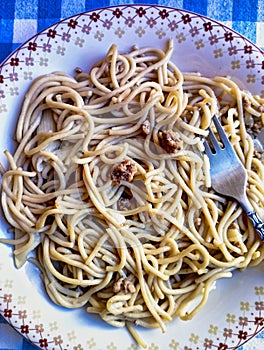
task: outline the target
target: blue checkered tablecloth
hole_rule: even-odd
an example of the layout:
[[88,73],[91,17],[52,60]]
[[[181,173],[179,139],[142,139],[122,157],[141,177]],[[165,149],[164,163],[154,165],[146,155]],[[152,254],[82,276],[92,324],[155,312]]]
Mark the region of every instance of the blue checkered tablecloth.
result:
[[113,5],[133,3],[151,3],[170,6],[192,11],[212,18],[225,24],[244,35],[259,46],[264,47],[264,0],[146,0],[144,1],[130,0],[48,0],[0,0],[0,62],[22,43],[41,30],[63,18],[91,9]]
[[[10,53],[20,45],[38,32],[61,19],[85,11],[102,7],[120,5],[118,4],[149,3],[163,5],[189,10],[212,18],[230,27],[244,35],[260,47],[264,49],[264,0],[150,0],[139,1],[127,0],[23,0],[0,0],[0,62],[4,60]],[[32,345],[28,342],[9,325],[0,314],[0,350],[36,350],[36,347]],[[264,350],[264,331],[256,337],[261,341],[240,348],[239,350]]]

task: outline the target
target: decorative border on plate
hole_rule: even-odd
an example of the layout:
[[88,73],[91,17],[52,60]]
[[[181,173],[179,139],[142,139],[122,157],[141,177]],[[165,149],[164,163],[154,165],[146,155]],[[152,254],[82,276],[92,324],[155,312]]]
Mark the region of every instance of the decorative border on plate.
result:
[[[240,301],[240,314],[227,313],[225,317],[225,326],[220,329],[216,324],[209,324],[208,335],[203,339],[197,334],[191,332],[188,344],[182,344],[175,338],[169,340],[168,349],[173,350],[207,350],[211,349],[218,350],[232,350],[237,349],[259,333],[264,330],[264,286],[254,286],[255,301]],[[60,334],[57,322],[50,322],[49,325],[41,323],[41,315],[39,310],[32,310],[30,313],[26,308],[26,296],[19,295],[15,296],[12,292],[13,280],[6,280],[4,284],[5,289],[0,288],[0,312],[13,327],[27,339],[37,346],[42,349],[63,350],[79,350],[96,349],[96,339],[92,337],[81,344],[75,335],[74,329],[67,334],[68,339],[66,339]],[[117,350],[118,346],[111,339],[105,350]],[[146,348],[149,350],[162,350],[158,345],[152,343]],[[125,350],[137,350],[137,346],[131,343]]]
[[[132,31],[136,37],[141,38],[147,35],[148,29],[152,30],[157,38],[161,40],[169,34],[179,45],[183,45],[188,40],[196,51],[205,50],[208,46],[212,48],[214,60],[220,60],[227,55],[231,57],[230,64],[230,69],[236,72],[241,69],[246,70],[246,79],[248,84],[260,83],[263,89],[260,93],[264,94],[264,53],[252,43],[238,33],[215,21],[200,15],[182,10],[156,6],[147,6],[125,5],[86,12],[61,21],[38,34],[25,43],[0,65],[0,116],[8,112],[6,98],[17,98],[21,93],[19,89],[19,82],[30,82],[34,77],[34,67],[49,67],[51,53],[61,57],[66,55],[70,43],[81,49],[86,47],[90,39],[100,42],[105,40],[105,34],[109,32],[118,40],[122,40],[127,31]],[[240,315],[227,314],[225,327],[221,329],[216,325],[210,323],[207,337],[203,339],[197,334],[190,334],[189,343],[183,346],[177,338],[168,340],[168,350],[198,350],[202,349],[225,350],[237,349],[264,329],[264,286],[255,286],[255,293],[256,297],[254,301],[240,301]],[[75,336],[74,330],[66,335],[67,339],[60,334],[59,326],[54,322],[43,325],[39,310],[27,310],[26,296],[13,295],[12,288],[13,280],[5,281],[0,291],[0,312],[16,330],[33,343],[42,349],[79,350],[96,349],[96,338],[87,339],[86,343],[80,344]],[[109,341],[106,350],[117,350],[118,348],[113,341]],[[148,350],[161,350],[158,345],[153,343],[148,346]],[[136,346],[132,342],[125,350],[137,350]]]
[[[264,87],[264,53],[252,43],[242,36],[226,26],[204,16],[182,10],[167,7],[149,6],[123,5],[125,6],[112,7],[86,12],[66,19],[59,22],[36,35],[19,48],[5,61],[0,66],[0,114],[7,111],[7,106],[4,102],[7,95],[17,97],[19,93],[18,80],[33,80],[33,74],[31,70],[32,66],[47,67],[50,63],[49,54],[54,53],[59,56],[65,56],[68,42],[74,43],[75,47],[85,48],[91,37],[98,42],[104,40],[105,34],[108,30],[118,40],[125,36],[126,32],[131,30],[139,39],[147,34],[149,29],[154,32],[158,39],[162,39],[169,34],[179,45],[188,40],[196,51],[204,50],[208,44],[212,47],[214,59],[218,60],[227,55],[232,57],[230,69],[235,71],[242,68],[247,70],[246,79],[249,84],[260,82]],[[100,31],[100,27],[105,29]],[[260,93],[264,95],[264,90]]]

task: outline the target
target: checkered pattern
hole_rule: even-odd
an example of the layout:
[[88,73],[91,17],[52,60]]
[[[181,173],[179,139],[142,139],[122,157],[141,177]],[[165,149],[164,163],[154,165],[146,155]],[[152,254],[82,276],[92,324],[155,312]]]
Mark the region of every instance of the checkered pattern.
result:
[[24,338],[7,323],[1,315],[0,316],[0,350],[37,350],[38,348],[30,343]]
[[[244,35],[260,47],[264,49],[264,0],[156,0],[146,0],[142,1],[132,0],[0,0],[0,62],[6,58],[14,49],[41,30],[63,18],[85,11],[101,7],[132,3],[149,3],[169,6],[184,9],[205,15],[225,24]],[[36,350],[36,347],[30,344],[8,325],[0,314],[0,350]],[[263,332],[261,337],[264,338]],[[262,345],[264,349],[263,341]]]
[[[22,43],[41,30],[63,18],[68,17],[74,14],[95,8],[114,5],[140,2],[136,0],[51,0],[0,0],[0,62],[4,59],[17,47]],[[264,48],[264,0],[171,0],[143,0],[141,3],[151,3],[176,7],[195,12],[215,19],[231,27],[235,30],[243,34],[259,46]]]

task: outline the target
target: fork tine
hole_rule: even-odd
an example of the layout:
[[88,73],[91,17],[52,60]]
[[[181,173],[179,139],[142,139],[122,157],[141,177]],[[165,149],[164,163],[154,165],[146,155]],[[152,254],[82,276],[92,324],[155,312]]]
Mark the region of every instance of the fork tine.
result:
[[216,128],[221,141],[222,141],[225,147],[229,147],[230,145],[230,143],[227,136],[225,132],[216,115],[214,115],[213,118],[212,118]]
[[205,150],[206,155],[209,157],[212,155],[212,151],[207,140],[205,139],[204,138],[203,142]]
[[[209,126],[208,130],[209,132],[208,136],[215,151],[216,152],[220,149],[220,145],[219,142],[213,132],[211,128]],[[209,144],[208,145],[209,147]]]

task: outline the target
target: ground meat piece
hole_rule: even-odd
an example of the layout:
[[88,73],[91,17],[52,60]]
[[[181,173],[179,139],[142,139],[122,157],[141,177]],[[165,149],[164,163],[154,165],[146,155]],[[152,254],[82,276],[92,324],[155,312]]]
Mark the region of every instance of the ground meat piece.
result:
[[113,168],[111,175],[111,176],[112,181],[119,185],[122,180],[130,182],[132,181],[134,176],[137,171],[137,169],[136,165],[133,161],[129,160],[124,160],[126,161],[123,161]]
[[123,287],[125,291],[125,293],[130,293],[132,294],[136,292],[136,289],[133,283],[127,280],[124,280],[123,285]]
[[127,279],[121,278],[119,280],[114,283],[113,287],[113,291],[114,293],[118,293],[122,291],[126,293],[130,293],[132,294],[136,292],[136,289],[133,283]]
[[180,137],[179,133],[176,132],[172,130],[165,130],[159,132],[158,135],[161,147],[168,153],[173,153],[177,151],[179,151],[183,149],[183,142]]
[[142,132],[146,135],[148,135],[149,134],[151,130],[150,129],[150,124],[149,120],[145,120],[142,125]]
[[125,279],[121,278],[113,284],[113,291],[114,293],[118,293],[122,290],[123,282],[123,280]]

